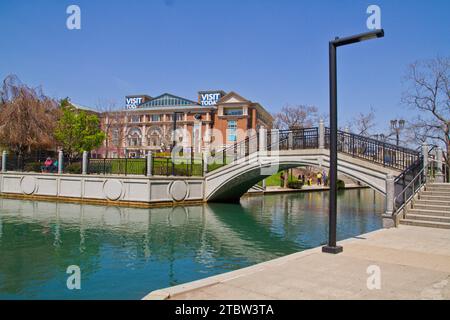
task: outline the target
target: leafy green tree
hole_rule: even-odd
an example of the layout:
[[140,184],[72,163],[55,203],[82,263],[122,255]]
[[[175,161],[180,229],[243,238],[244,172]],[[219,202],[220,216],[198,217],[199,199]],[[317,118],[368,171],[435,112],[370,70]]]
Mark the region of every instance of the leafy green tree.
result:
[[75,108],[70,102],[68,98],[61,100],[60,107],[62,113],[55,130],[55,138],[61,145],[65,153],[72,159],[80,155],[84,151],[90,151],[99,147],[105,139],[105,135],[100,126],[100,122],[98,116]]

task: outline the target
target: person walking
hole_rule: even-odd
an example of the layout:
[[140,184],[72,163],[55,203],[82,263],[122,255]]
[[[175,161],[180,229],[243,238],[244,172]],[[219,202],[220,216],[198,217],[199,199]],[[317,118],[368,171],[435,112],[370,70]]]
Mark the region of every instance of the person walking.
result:
[[326,172],[324,169],[322,173],[322,178],[324,186],[327,186],[328,184],[328,180],[327,182],[328,176],[327,178]]
[[319,171],[317,174],[317,183],[318,185],[322,185],[322,173]]
[[284,172],[282,172],[280,176],[280,187],[283,188],[284,188],[284,184],[285,178]]

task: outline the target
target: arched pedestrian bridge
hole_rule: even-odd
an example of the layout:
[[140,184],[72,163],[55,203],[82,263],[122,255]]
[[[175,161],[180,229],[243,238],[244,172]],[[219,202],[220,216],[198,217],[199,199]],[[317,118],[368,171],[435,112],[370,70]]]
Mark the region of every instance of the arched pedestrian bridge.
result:
[[[289,130],[261,130],[256,134],[221,151],[208,157],[206,162],[209,169],[205,176],[205,201],[237,201],[250,188],[261,180],[282,170],[302,166],[314,166],[320,168],[329,168],[329,129],[324,127],[322,121],[318,128],[313,128]],[[420,157],[419,152],[373,139],[346,132],[338,131],[338,172],[346,175],[364,184],[385,195],[388,177],[396,177],[416,163]]]

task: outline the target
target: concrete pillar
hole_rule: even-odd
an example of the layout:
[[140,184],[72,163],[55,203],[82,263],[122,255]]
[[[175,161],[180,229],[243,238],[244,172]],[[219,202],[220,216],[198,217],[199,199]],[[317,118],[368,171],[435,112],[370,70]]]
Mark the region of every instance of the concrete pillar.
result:
[[271,152],[274,151],[278,151],[279,149],[279,130],[277,129],[272,129],[271,132],[271,139],[270,148]]
[[262,187],[265,192],[266,189],[266,180],[265,178],[262,182]]
[[146,158],[147,162],[147,171],[146,175],[149,177],[152,176],[152,151],[150,150],[148,151],[147,152]]
[[64,160],[63,155],[63,151],[61,150],[59,150],[58,155],[58,174],[62,174],[63,172],[63,162]]
[[8,152],[4,151],[2,153],[2,171],[3,173],[6,172],[6,165],[7,157],[7,153]]
[[203,175],[205,176],[208,172],[208,156],[210,154],[206,151],[204,152],[203,153]]
[[324,149],[325,147],[325,131],[324,120],[321,118],[319,122],[318,135],[319,135],[318,139],[319,149]]
[[437,166],[435,178],[435,182],[439,183],[443,183],[444,181],[444,176],[442,171],[443,163],[443,152],[442,148],[438,147],[436,151],[436,166]]
[[385,213],[382,218],[383,222],[383,226],[384,228],[388,228],[395,227],[396,225],[394,214],[394,209],[395,187],[395,182],[394,184],[395,179],[393,175],[387,175],[386,180],[386,209]]
[[288,149],[291,150],[293,149],[293,133],[291,130],[288,134]]
[[87,151],[83,151],[82,160],[82,174],[85,175],[87,174],[88,160],[88,153]]
[[259,150],[257,151],[266,151],[267,149],[267,130],[264,128],[260,128],[259,131]]
[[424,142],[422,145],[423,164],[423,165],[425,177],[429,176],[428,175],[428,171],[427,169],[428,167],[428,163],[429,159],[428,158],[429,148],[428,144]]

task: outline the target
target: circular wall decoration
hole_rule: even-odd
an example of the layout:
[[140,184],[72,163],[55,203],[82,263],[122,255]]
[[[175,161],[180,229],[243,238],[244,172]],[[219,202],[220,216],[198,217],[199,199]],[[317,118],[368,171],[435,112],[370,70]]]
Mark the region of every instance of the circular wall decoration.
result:
[[169,188],[169,192],[172,197],[173,201],[181,201],[185,199],[187,197],[188,193],[188,185],[185,181],[181,180],[177,180],[177,181],[172,182]]
[[31,176],[26,176],[22,177],[20,184],[21,189],[23,193],[29,195],[33,194],[36,190],[37,185],[36,180],[36,178]]
[[114,179],[110,179],[112,180],[106,180],[103,186],[103,192],[106,198],[110,200],[117,200],[122,196],[123,190],[123,185],[121,181]]

